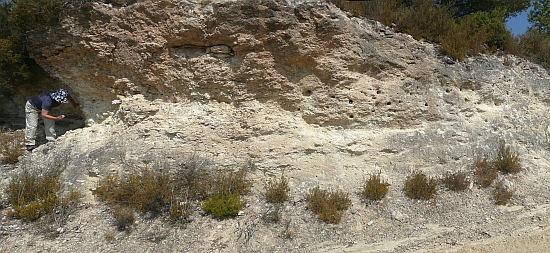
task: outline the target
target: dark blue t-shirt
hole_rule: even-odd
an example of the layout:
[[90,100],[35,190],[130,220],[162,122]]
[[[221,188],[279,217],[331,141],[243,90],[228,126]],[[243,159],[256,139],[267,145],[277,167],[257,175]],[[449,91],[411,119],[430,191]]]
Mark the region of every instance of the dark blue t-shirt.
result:
[[60,105],[58,102],[51,98],[51,93],[53,92],[46,92],[30,99],[29,101],[31,105],[38,109],[42,109],[50,111],[51,109]]

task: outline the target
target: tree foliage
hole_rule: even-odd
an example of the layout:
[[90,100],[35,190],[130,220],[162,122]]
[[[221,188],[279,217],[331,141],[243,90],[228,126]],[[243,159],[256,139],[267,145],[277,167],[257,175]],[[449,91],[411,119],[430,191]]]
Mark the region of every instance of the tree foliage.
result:
[[32,74],[29,70],[29,64],[33,62],[30,58],[27,51],[27,33],[35,29],[45,26],[52,26],[57,24],[59,15],[65,2],[61,0],[8,0],[0,2],[0,22],[3,24],[0,27],[0,85],[8,88],[28,80]]
[[452,5],[455,9],[455,15],[458,17],[462,17],[467,15],[474,14],[480,12],[485,12],[490,13],[497,9],[502,8],[506,9],[505,14],[506,18],[517,15],[519,13],[527,9],[530,5],[530,0],[439,0],[438,3]]
[[533,9],[528,13],[528,21],[532,24],[532,28],[540,32],[545,33],[550,33],[550,0],[536,0],[533,5]]

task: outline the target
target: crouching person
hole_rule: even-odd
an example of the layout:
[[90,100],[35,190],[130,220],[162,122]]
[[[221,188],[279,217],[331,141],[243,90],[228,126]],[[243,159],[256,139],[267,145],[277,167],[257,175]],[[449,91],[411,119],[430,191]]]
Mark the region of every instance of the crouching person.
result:
[[52,108],[58,107],[61,103],[71,103],[74,108],[79,106],[68,93],[66,89],[59,89],[56,91],[46,92],[39,95],[28,100],[25,107],[26,120],[25,139],[26,149],[31,152],[35,147],[36,131],[38,123],[38,117],[41,116],[44,122],[46,139],[51,142],[56,139],[56,133],[54,127],[56,121],[64,119],[66,115],[53,116],[49,114]]

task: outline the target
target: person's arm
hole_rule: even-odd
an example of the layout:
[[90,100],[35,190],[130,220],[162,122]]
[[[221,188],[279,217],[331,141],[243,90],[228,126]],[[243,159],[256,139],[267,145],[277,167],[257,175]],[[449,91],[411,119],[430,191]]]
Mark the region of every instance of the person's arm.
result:
[[64,119],[65,117],[65,115],[61,115],[56,117],[57,116],[53,116],[48,114],[49,112],[48,110],[42,109],[42,110],[41,114],[42,118],[58,121]]
[[80,106],[79,104],[75,102],[73,98],[69,95],[68,94],[68,98],[67,96],[69,102],[73,105],[72,106],[76,108]]

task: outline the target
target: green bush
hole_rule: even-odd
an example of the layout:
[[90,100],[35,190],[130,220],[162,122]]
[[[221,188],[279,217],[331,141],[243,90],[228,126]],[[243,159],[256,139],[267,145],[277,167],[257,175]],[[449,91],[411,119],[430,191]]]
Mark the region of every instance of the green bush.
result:
[[231,216],[236,216],[241,209],[241,205],[240,194],[237,192],[233,193],[223,194],[219,193],[215,194],[207,200],[205,202],[202,206],[202,210],[208,213],[210,213],[219,218]]
[[369,179],[365,181],[363,189],[361,193],[362,196],[370,200],[380,200],[386,195],[389,190],[389,188],[390,184],[381,180],[380,173],[376,174],[373,174],[369,175]]
[[459,171],[454,173],[447,172],[444,176],[442,180],[443,184],[449,189],[453,191],[463,191],[467,189],[470,183],[470,182],[467,177],[467,173],[463,171]]
[[290,189],[288,185],[288,180],[282,175],[279,181],[275,180],[269,179],[265,187],[266,193],[266,198],[268,202],[275,203],[281,203],[287,200],[288,200],[288,193]]
[[499,170],[504,173],[516,173],[522,170],[520,162],[519,155],[515,152],[511,151],[510,147],[506,145],[504,140],[500,140],[498,152],[494,162],[495,167]]
[[474,161],[474,166],[475,170],[476,180],[479,185],[483,187],[486,187],[492,184],[493,181],[497,178],[498,174],[498,172],[493,163],[489,162],[487,157],[486,155],[483,159],[479,158],[475,158],[477,159]]
[[407,180],[405,181],[404,192],[407,196],[413,199],[421,199],[426,200],[432,198],[437,192],[437,180],[433,178],[430,178],[420,171],[414,171],[411,175],[407,176]]
[[341,190],[331,190],[329,191],[325,190],[321,190],[318,185],[317,187],[310,189],[309,193],[306,194],[306,199],[308,202],[307,208],[316,214],[317,214],[319,219],[327,222],[336,224],[340,222],[343,212],[343,211],[348,209],[351,204],[348,193],[345,193]]

